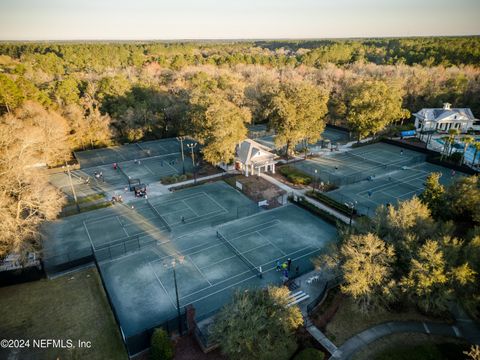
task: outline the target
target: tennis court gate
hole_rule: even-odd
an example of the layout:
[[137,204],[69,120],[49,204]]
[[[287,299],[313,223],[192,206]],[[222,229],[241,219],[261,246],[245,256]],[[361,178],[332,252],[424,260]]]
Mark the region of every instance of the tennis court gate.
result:
[[[155,329],[162,328],[170,335],[179,332],[179,320],[177,316],[163,322],[142,330],[133,335],[125,336],[116,310],[109,294],[101,268],[95,256],[95,251],[94,254],[94,262],[100,278],[103,289],[105,293],[119,330],[125,347],[130,358],[150,348],[151,337]],[[180,319],[182,331],[182,335],[187,332],[188,328],[186,312],[185,307],[181,311]]]

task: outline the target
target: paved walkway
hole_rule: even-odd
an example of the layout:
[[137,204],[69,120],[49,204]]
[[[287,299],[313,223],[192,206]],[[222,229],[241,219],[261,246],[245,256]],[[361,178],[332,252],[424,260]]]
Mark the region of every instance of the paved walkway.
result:
[[347,224],[349,223],[350,219],[343,214],[329,207],[318,201],[308,197],[304,195],[305,190],[299,190],[295,189],[268,175],[263,172],[260,176],[284,190],[289,194],[294,194],[298,196],[304,196],[307,201],[315,206],[320,209],[321,209],[334,216],[338,219]]
[[442,323],[407,321],[404,322],[400,321],[388,322],[374,326],[359,333],[349,339],[332,353],[331,359],[342,360],[350,359],[354,354],[369,344],[387,335],[399,333],[421,333],[451,337],[462,338],[473,344],[480,344],[480,330],[477,324],[473,320],[472,321],[459,305],[454,305],[451,311],[457,321],[453,325]]

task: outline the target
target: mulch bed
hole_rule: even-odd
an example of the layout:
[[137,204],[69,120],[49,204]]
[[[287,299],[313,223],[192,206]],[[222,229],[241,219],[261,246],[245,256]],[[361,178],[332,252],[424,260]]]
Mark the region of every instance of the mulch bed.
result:
[[214,350],[206,354],[202,351],[196,340],[193,335],[189,335],[177,339],[175,346],[175,354],[174,359],[177,360],[228,360],[224,355],[222,355],[219,349]]

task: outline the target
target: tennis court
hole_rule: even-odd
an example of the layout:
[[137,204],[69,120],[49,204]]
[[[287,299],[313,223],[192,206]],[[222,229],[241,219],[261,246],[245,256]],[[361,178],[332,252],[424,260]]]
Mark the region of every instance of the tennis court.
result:
[[258,210],[258,206],[242,194],[225,183],[221,181],[187,189],[158,197],[153,197],[148,200],[140,199],[128,205],[118,204],[111,207],[68,217],[48,224],[44,227],[45,239],[44,247],[46,255],[50,260],[51,268],[55,269],[56,264],[73,260],[91,253],[92,248],[98,251],[98,256],[102,258],[114,257],[156,242],[167,242],[173,237],[248,215]]
[[[349,134],[346,132],[330,128],[326,128],[322,134],[322,139],[317,142],[313,144],[308,145],[309,150],[313,152],[317,152],[321,150],[325,140],[329,140],[331,144],[346,144],[349,140]],[[275,140],[275,135],[269,135],[254,139],[255,141],[268,147],[271,149],[276,149]],[[300,144],[296,146],[296,151],[301,151],[303,146]]]
[[288,258],[292,259],[291,275],[295,273],[298,265],[298,275],[313,268],[310,259],[317,254],[336,238],[336,228],[304,210],[293,205],[288,205],[274,210],[262,212],[214,227],[210,227],[172,237],[169,241],[161,243],[118,257],[100,261],[99,266],[128,345],[130,339],[135,347],[136,336],[145,330],[159,325],[175,317],[177,313],[175,289],[173,276],[172,259],[178,260],[175,269],[178,287],[179,302],[182,309],[189,304],[194,305],[198,319],[211,314],[228,301],[235,290],[281,283],[281,274],[275,270],[277,260],[284,261]]
[[381,143],[360,147],[347,152],[338,153],[334,153],[294,163],[293,166],[310,175],[320,181],[332,183],[338,186],[343,185],[352,184],[366,179],[370,176],[374,177],[394,171],[400,170],[404,167],[424,163],[426,156],[415,151],[400,148],[392,145]]
[[[114,169],[113,162],[106,165],[97,165],[87,168],[71,171],[72,182],[78,197],[85,196],[100,192],[112,192],[116,190],[123,190],[128,183],[128,179],[140,179],[141,183],[148,184],[159,181],[164,177],[176,174],[182,174],[184,165],[185,172],[193,172],[192,159],[186,155],[184,164],[179,153],[165,155],[159,155],[147,158],[125,161],[117,163],[117,169]],[[50,175],[50,182],[71,198],[73,197],[71,187],[67,173],[62,172]],[[94,174],[100,174],[101,172],[102,176],[97,178]],[[88,178],[88,185],[86,182]]]
[[349,203],[356,202],[356,208],[359,213],[370,216],[374,215],[376,208],[380,205],[385,205],[390,204],[395,205],[400,201],[407,200],[423,192],[425,180],[431,172],[437,172],[442,174],[440,181],[443,185],[449,185],[456,177],[464,175],[456,171],[454,176],[451,170],[440,166],[424,162],[419,164],[400,169],[372,178],[370,181],[366,180],[352,184],[343,186],[336,190],[325,193],[328,196],[342,203]]
[[[112,164],[116,162],[118,163],[131,160],[140,159],[156,156],[166,155],[180,153],[180,144],[174,137],[165,139],[135,143],[131,143],[118,146],[75,152],[74,154],[82,168],[88,168],[96,166]],[[184,143],[185,146],[190,140],[186,140]]]

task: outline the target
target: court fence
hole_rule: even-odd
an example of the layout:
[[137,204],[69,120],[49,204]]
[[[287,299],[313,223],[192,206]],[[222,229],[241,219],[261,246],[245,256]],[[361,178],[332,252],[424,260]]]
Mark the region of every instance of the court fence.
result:
[[125,239],[121,239],[107,244],[98,246],[93,248],[93,253],[97,261],[102,262],[100,261],[111,260],[125,255],[128,253],[135,252],[145,248],[153,246],[157,244],[157,240],[152,237],[146,237],[144,233],[132,236]]
[[169,232],[173,231],[172,230],[169,224],[153,205],[152,205],[148,199],[147,198],[146,202],[151,210],[152,210],[157,217],[162,223]]
[[170,319],[141,330],[134,334],[126,336],[122,328],[120,320],[114,304],[110,296],[102,271],[101,266],[94,256],[94,262],[100,278],[103,289],[105,293],[116,322],[122,337],[123,342],[129,356],[132,357],[150,348],[151,338],[154,331],[158,328],[162,328],[170,335],[176,333],[183,335],[188,329],[186,309],[183,309],[183,313],[180,314],[180,318],[176,316]]
[[59,254],[55,255],[51,255],[45,254],[43,258],[43,265],[47,276],[51,277],[72,269],[78,267],[92,263],[94,259],[93,252],[91,246],[86,248],[73,251]]

